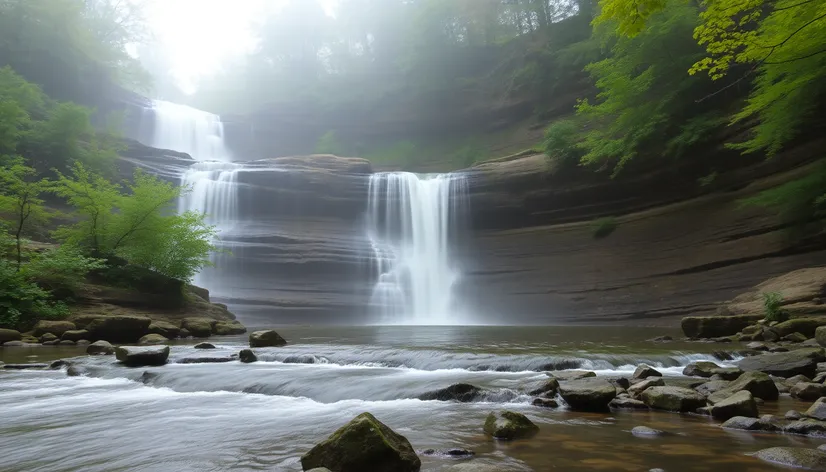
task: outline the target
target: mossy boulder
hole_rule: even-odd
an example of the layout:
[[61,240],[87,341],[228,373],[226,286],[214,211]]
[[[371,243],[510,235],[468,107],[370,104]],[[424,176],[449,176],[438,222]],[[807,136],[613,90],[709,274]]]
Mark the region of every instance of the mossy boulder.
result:
[[181,328],[178,326],[169,322],[163,321],[153,320],[148,328],[148,334],[155,334],[160,335],[166,338],[171,339],[177,338],[180,334]]
[[763,420],[759,418],[753,417],[736,416],[729,419],[722,424],[720,428],[727,429],[731,429],[751,431],[777,431],[780,429],[772,422]]
[[551,378],[546,381],[540,386],[534,389],[529,392],[530,395],[534,395],[555,396],[558,390],[559,386],[559,381],[555,378]]
[[67,340],[76,342],[82,340],[88,340],[90,337],[90,332],[87,330],[70,330],[63,333],[60,338],[63,341]]
[[761,450],[754,454],[755,457],[763,461],[786,467],[811,470],[826,470],[826,453],[815,449],[796,447],[774,447]]
[[512,440],[530,437],[539,432],[539,427],[529,420],[525,415],[509,411],[491,412],[486,419],[484,426],[484,432],[497,439]]
[[229,322],[223,321],[219,321],[214,324],[212,328],[213,334],[222,336],[233,335],[238,335],[246,333],[247,329],[239,322],[235,321]]
[[[15,341],[21,341],[22,337],[21,333],[18,331],[10,329],[0,329],[0,345],[6,342]],[[53,337],[56,339],[56,336]]]
[[810,419],[803,419],[787,424],[783,429],[783,431],[788,434],[792,434],[816,437],[826,437],[826,421]]
[[115,353],[115,348],[112,344],[107,341],[100,340],[90,344],[86,350],[87,354],[92,355],[111,355]]
[[421,467],[421,462],[408,440],[403,436],[396,433],[369,413],[362,413],[300,458],[303,470],[307,471],[324,466],[334,472],[418,472]]
[[73,330],[77,329],[76,325],[69,321],[58,321],[42,320],[37,322],[33,330],[33,334],[36,338],[46,333],[50,333],[60,337],[67,331]]
[[821,420],[826,420],[826,397],[822,397],[815,401],[807,410],[804,414],[807,417],[816,419]]
[[662,377],[661,373],[652,367],[646,364],[640,364],[635,370],[632,376],[633,379],[645,379],[649,377]]
[[801,374],[811,378],[815,376],[817,367],[817,363],[826,360],[826,357],[822,348],[804,348],[786,352],[779,352],[759,355],[745,358],[739,362],[738,366],[745,371],[759,371],[768,374],[786,378]]
[[157,334],[148,334],[140,338],[138,344],[145,345],[152,345],[161,344],[165,343],[169,341],[169,339],[161,335]]
[[795,318],[787,320],[771,327],[769,329],[776,334],[778,338],[783,338],[794,333],[799,333],[803,335],[804,339],[815,337],[816,329],[821,326],[826,326],[826,317],[808,317],[806,318]]
[[183,320],[181,324],[181,328],[186,329],[192,337],[199,338],[208,338],[212,333],[212,325],[217,322],[211,318],[190,317]]
[[91,338],[95,340],[105,340],[115,343],[135,343],[142,337],[148,333],[148,329],[152,321],[148,317],[120,315],[118,316],[100,316],[93,319],[89,322],[85,329],[91,333]]
[[751,392],[742,390],[723,400],[718,402],[712,406],[710,411],[713,418],[720,420],[727,420],[735,416],[750,417],[758,417],[758,412],[757,405]]
[[630,386],[627,390],[629,395],[633,398],[639,398],[643,391],[651,387],[658,386],[665,386],[665,383],[663,379],[659,377],[653,377],[636,383]]
[[670,411],[683,412],[692,412],[706,405],[706,399],[699,393],[693,390],[679,387],[658,386],[656,387],[651,387],[642,392],[641,398],[644,403],[651,408]]
[[708,398],[709,402],[714,404],[727,398],[742,390],[748,391],[755,397],[768,401],[778,400],[779,392],[776,384],[768,375],[761,372],[746,372],[740,376],[737,380],[733,381],[726,387],[710,394]]
[[445,388],[424,393],[418,397],[420,400],[427,401],[432,400],[445,401],[472,402],[480,398],[483,394],[484,390],[471,384],[458,383]]
[[250,334],[249,339],[250,347],[277,347],[286,345],[287,341],[274,330],[264,330],[262,331],[257,331]]
[[120,346],[115,349],[116,359],[128,367],[157,366],[166,365],[170,351],[170,346],[132,347],[128,347]]
[[815,338],[817,342],[820,346],[826,347],[826,326],[821,326],[816,329],[815,334]]
[[718,316],[686,317],[682,319],[681,324],[682,329],[685,335],[690,338],[711,338],[729,336],[736,334],[748,326],[755,323],[764,317],[761,315],[732,315],[730,316]]
[[254,352],[250,349],[244,349],[239,352],[239,360],[243,363],[250,363],[257,362],[258,359]]
[[826,385],[810,382],[799,382],[790,389],[791,396],[799,400],[808,401],[814,401],[826,395]]
[[608,405],[617,396],[616,387],[606,380],[597,378],[585,378],[583,379],[561,383],[559,389],[559,393],[571,409],[578,411],[608,411]]
[[38,341],[43,344],[47,343],[51,343],[56,344],[59,342],[60,338],[55,335],[51,333],[46,333],[44,334],[38,338]]

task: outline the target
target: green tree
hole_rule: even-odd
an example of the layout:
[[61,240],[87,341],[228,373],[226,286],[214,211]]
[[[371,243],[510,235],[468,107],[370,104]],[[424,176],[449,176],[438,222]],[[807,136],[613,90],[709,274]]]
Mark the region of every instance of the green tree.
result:
[[48,189],[50,184],[46,179],[35,179],[36,169],[25,166],[20,158],[16,158],[6,165],[0,167],[0,214],[7,214],[10,218],[11,231],[15,239],[15,257],[17,271],[21,269],[23,253],[22,246],[22,238],[25,231],[34,226],[46,224],[55,214],[45,207],[40,195]]

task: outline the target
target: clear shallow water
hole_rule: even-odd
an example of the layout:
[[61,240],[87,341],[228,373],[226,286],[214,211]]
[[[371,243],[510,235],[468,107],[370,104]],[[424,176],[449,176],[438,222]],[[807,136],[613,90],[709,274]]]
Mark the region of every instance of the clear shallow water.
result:
[[[67,377],[63,371],[0,371],[0,471],[142,471],[301,470],[299,459],[303,453],[360,412],[368,411],[409,439],[416,449],[460,447],[474,449],[478,455],[471,461],[509,464],[517,470],[644,470],[660,467],[668,471],[731,470],[753,471],[778,470],[745,454],[774,445],[816,445],[823,442],[792,436],[727,432],[706,418],[657,412],[587,414],[533,407],[524,392],[547,377],[539,369],[562,360],[593,365],[602,374],[628,373],[642,360],[661,367],[666,374],[677,374],[690,360],[707,359],[720,345],[689,343],[656,344],[643,341],[663,331],[634,328],[575,327],[511,328],[402,327],[320,328],[286,327],[278,330],[292,343],[288,347],[256,350],[263,362],[244,366],[236,361],[222,364],[174,364],[178,360],[199,356],[220,357],[235,353],[245,345],[243,337],[212,339],[219,349],[199,352],[186,343],[173,346],[170,365],[157,368],[128,369],[118,366],[111,357],[79,357],[77,361],[90,371],[87,377]],[[488,412],[503,408],[523,412],[542,428],[537,438],[509,443],[493,442],[480,430]],[[419,393],[465,381],[494,390],[495,394],[484,402],[468,404],[415,400]],[[7,362],[36,361],[79,355],[77,348],[0,349],[0,360]],[[650,439],[634,438],[628,430],[641,424],[678,433],[670,437]],[[787,397],[763,406],[760,413],[782,413],[791,408],[804,408]],[[456,461],[422,456],[424,471],[440,471]]]

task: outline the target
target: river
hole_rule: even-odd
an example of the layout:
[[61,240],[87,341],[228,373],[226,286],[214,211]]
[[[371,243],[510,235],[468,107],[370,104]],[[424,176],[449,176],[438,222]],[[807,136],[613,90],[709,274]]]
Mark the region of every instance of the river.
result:
[[[747,455],[774,445],[816,446],[824,441],[801,437],[722,430],[718,422],[699,416],[646,411],[592,414],[533,407],[526,392],[547,378],[544,369],[576,367],[596,371],[598,375],[630,375],[637,364],[645,361],[668,376],[677,376],[690,361],[707,359],[726,364],[712,355],[722,345],[697,343],[654,343],[645,340],[664,333],[663,329],[618,327],[310,327],[288,326],[277,329],[291,344],[281,348],[256,349],[260,362],[245,365],[239,362],[187,364],[177,362],[196,357],[228,357],[246,346],[246,336],[214,338],[215,350],[195,350],[190,342],[174,343],[168,366],[132,369],[120,367],[112,356],[86,357],[79,348],[38,347],[0,349],[0,362],[41,362],[71,357],[88,375],[68,378],[64,370],[0,370],[0,470],[5,472],[134,471],[301,471],[299,456],[358,414],[367,411],[410,440],[416,450],[464,448],[477,452],[471,462],[497,464],[512,471],[645,471],[655,467],[671,471],[733,470],[744,471],[779,470]],[[537,437],[508,443],[492,441],[481,430],[487,413],[501,408],[522,412],[541,427]],[[492,391],[482,402],[464,403],[416,400],[417,395],[463,381]],[[785,396],[761,406],[759,412],[777,414],[808,407]],[[421,455],[424,471],[447,470],[459,460]],[[642,424],[675,434],[649,439],[632,436],[629,430]]]

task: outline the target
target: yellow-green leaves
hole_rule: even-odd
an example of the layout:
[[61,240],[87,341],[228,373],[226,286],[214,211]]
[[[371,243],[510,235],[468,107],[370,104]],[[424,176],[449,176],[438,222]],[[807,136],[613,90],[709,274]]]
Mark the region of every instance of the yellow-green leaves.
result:
[[600,0],[599,5],[601,10],[599,15],[594,19],[594,25],[612,21],[616,23],[618,33],[623,36],[634,37],[643,31],[651,15],[660,11],[666,7],[666,0]]

